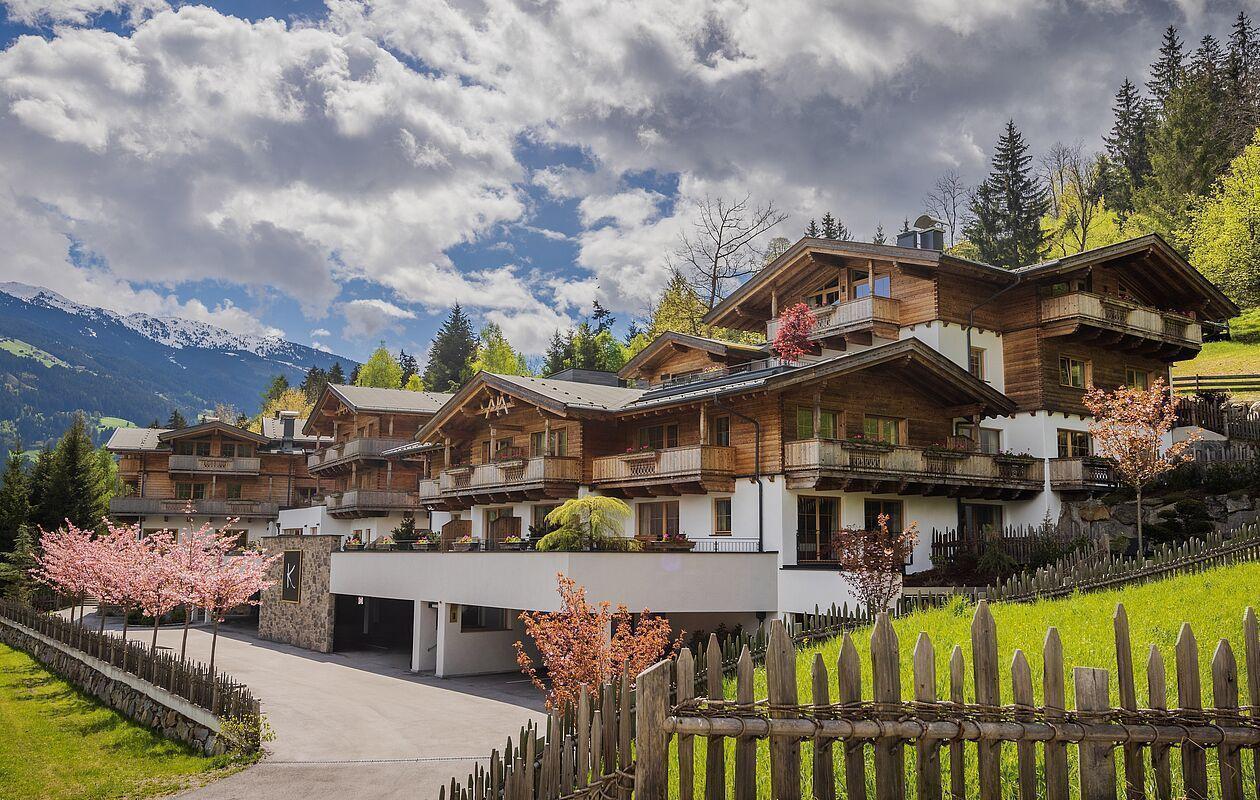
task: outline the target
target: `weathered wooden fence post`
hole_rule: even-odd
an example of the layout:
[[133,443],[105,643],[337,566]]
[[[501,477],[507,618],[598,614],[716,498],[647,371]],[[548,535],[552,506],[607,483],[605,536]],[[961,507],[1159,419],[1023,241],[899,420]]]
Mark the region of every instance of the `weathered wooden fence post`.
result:
[[[1114,752],[1111,744],[1084,742],[1079,747],[1081,800],[1115,800],[1117,787]],[[1109,673],[1105,670],[1077,666],[1073,671],[1077,710],[1081,712],[1104,712],[1110,710],[1109,687]]]
[[[997,641],[995,623],[986,601],[981,601],[977,607],[971,629],[976,704],[995,709],[1001,704],[998,664]],[[1000,766],[1002,745],[1000,741],[980,741],[977,746],[978,760],[979,793],[981,800],[1001,800],[1001,781]]]
[[[794,648],[784,625],[779,619],[772,622],[766,658],[766,679],[770,706],[796,706],[798,698]],[[798,740],[783,737],[771,737],[770,744],[771,778],[772,796],[775,800],[799,800],[801,793],[801,770],[800,747]],[[771,718],[788,718],[792,713],[772,711]]]
[[635,800],[668,800],[668,735],[665,730],[665,720],[669,711],[671,661],[662,661],[638,675],[636,682],[636,738]]

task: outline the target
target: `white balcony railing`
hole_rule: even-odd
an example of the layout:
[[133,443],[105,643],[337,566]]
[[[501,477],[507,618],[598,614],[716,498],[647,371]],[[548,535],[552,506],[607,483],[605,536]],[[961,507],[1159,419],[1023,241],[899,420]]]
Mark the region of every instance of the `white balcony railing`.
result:
[[1041,302],[1041,317],[1043,322],[1082,318],[1142,336],[1199,344],[1203,341],[1201,324],[1184,315],[1159,310],[1127,301],[1086,292],[1074,292],[1056,297],[1045,298]]
[[658,479],[663,480],[677,477],[706,475],[721,476],[733,475],[734,469],[734,448],[708,445],[690,445],[685,446],[595,458],[592,466],[594,484]]
[[257,474],[260,469],[260,459],[256,457],[213,457],[193,455],[170,455],[168,465],[169,471],[245,474]]

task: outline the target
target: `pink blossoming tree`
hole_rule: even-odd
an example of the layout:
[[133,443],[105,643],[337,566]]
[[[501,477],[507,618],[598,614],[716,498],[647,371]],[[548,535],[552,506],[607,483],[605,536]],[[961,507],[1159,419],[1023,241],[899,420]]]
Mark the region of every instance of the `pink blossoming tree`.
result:
[[782,360],[794,364],[804,355],[811,351],[812,347],[809,337],[817,323],[816,317],[805,303],[797,303],[780,314],[778,327],[771,344],[772,351]]

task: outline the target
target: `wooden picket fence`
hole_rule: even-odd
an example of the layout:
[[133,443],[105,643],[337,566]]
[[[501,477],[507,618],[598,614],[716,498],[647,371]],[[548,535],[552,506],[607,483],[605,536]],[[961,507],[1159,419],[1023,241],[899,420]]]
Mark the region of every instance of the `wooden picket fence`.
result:
[[1087,536],[1087,531],[1076,526],[1067,524],[1061,525],[1043,525],[1006,526],[995,530],[979,530],[974,528],[932,529],[930,536],[932,564],[939,565],[950,563],[965,555],[980,557],[987,548],[996,547],[1017,563],[1023,565],[1030,563],[1049,546],[1064,546]]
[[24,626],[86,655],[103,661],[165,690],[222,718],[245,718],[259,715],[259,704],[247,687],[218,670],[212,675],[208,665],[193,660],[181,660],[176,653],[166,650],[150,653],[149,647],[139,641],[127,640],[111,632],[101,633],[58,616],[10,600],[0,599],[0,616]]
[[1198,572],[1215,567],[1246,561],[1260,560],[1260,525],[1252,524],[1233,529],[1226,534],[1215,532],[1201,539],[1193,539],[1179,544],[1162,546],[1147,557],[1126,557],[1109,554],[1071,554],[1045,567],[1018,575],[987,588],[985,595],[989,600],[1016,601],[1067,596],[1077,592],[1099,591],[1125,585]]
[[[1145,660],[1144,704],[1139,705],[1139,682],[1125,609],[1118,605],[1113,621],[1119,695],[1112,699],[1108,670],[1077,666],[1071,673],[1076,708],[1069,708],[1062,642],[1056,628],[1048,629],[1043,648],[1042,705],[1034,704],[1033,671],[1025,653],[1015,650],[1008,675],[1013,703],[1003,705],[996,625],[986,601],[978,603],[971,626],[971,667],[959,645],[949,655],[949,699],[938,697],[937,656],[929,634],[919,633],[912,652],[913,685],[902,689],[900,642],[887,614],[880,614],[871,632],[869,700],[863,693],[863,666],[850,634],[844,634],[833,676],[820,653],[811,664],[811,703],[798,701],[796,649],[784,624],[772,622],[766,662],[767,697],[755,700],[753,659],[747,648],[739,654],[734,698],[728,698],[722,679],[711,679],[702,697],[695,689],[696,658],[686,649],[614,688],[606,684],[593,698],[583,692],[575,710],[552,713],[545,737],[531,727],[462,783],[453,780],[441,800],[557,800],[564,798],[663,800],[672,793],[682,800],[751,800],[758,796],[758,740],[767,739],[770,795],[777,800],[867,798],[872,786],[877,800],[903,800],[912,784],[918,800],[981,798],[1114,800],[1122,786],[1127,800],[1186,798],[1236,800],[1256,796],[1260,761],[1260,628],[1253,608],[1244,612],[1243,678],[1230,641],[1220,640],[1212,654],[1210,698],[1204,705],[1198,645],[1189,624],[1183,624],[1175,646],[1176,705],[1169,707],[1164,655],[1152,645]],[[720,673],[721,652],[712,638],[706,657],[711,676]],[[1003,753],[1014,744],[1015,768],[1003,779]],[[812,769],[803,768],[802,743],[812,748]],[[976,764],[977,785],[968,785],[969,760]],[[1209,757],[1215,762],[1215,780],[1209,781]],[[1247,704],[1240,704],[1240,685],[1246,687]]]

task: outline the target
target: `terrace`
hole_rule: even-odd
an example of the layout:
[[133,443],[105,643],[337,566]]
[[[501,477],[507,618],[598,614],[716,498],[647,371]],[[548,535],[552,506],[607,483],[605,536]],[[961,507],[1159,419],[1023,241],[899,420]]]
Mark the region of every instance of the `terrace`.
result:
[[383,452],[407,444],[412,440],[404,438],[361,437],[347,440],[319,450],[307,457],[307,469],[313,474],[332,474],[349,471],[352,463],[356,461],[366,459],[383,460]]
[[668,448],[644,450],[617,455],[594,458],[592,468],[592,484],[607,494],[625,496],[654,496],[712,492],[731,492],[734,486],[734,448],[721,446],[696,444]]
[[581,462],[579,458],[564,456],[527,456],[522,448],[509,448],[490,463],[458,466],[442,470],[435,486],[426,484],[421,490],[421,496],[427,499],[434,497],[432,491],[462,508],[476,504],[525,501],[576,496],[577,486],[581,476]]
[[271,517],[278,513],[280,504],[275,501],[264,500],[218,499],[168,499],[134,496],[114,496],[110,502],[110,514],[123,516],[158,515],[174,516],[184,514],[193,514],[201,516],[219,516],[240,518]]
[[1157,309],[1114,297],[1081,291],[1041,299],[1040,311],[1043,335],[1049,337],[1068,337],[1072,339],[1156,357],[1180,359],[1192,357],[1202,347],[1202,325],[1189,316]]
[[214,473],[240,475],[257,475],[260,470],[261,460],[256,457],[214,457],[194,455],[170,455],[168,463],[168,471],[176,472]]
[[1044,487],[1044,461],[1030,457],[995,455],[957,449],[896,446],[877,442],[821,439],[806,439],[785,443],[785,464],[788,488],[796,489],[863,491],[909,495],[935,495],[1016,499],[1031,496]]
[[1049,459],[1049,477],[1051,488],[1058,491],[1107,491],[1117,487],[1117,480],[1112,466],[1107,460],[1095,457],[1064,457]]
[[395,490],[351,489],[346,491],[330,493],[325,497],[328,513],[335,517],[371,516],[388,514],[393,511],[413,509],[418,508],[418,500],[415,493]]

